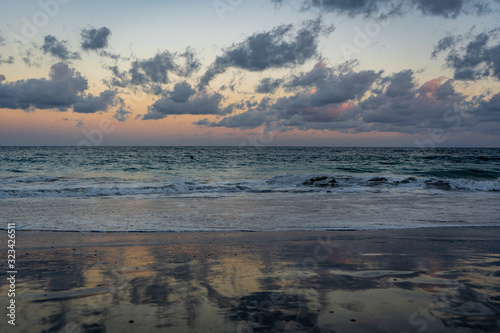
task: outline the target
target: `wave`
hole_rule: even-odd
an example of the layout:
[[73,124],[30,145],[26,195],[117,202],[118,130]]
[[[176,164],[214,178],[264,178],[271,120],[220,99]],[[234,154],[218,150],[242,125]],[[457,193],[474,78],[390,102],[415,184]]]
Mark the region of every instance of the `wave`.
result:
[[147,195],[162,195],[166,196],[181,195],[185,196],[214,195],[222,195],[240,193],[286,193],[337,192],[341,193],[372,192],[377,193],[383,191],[393,192],[430,191],[470,191],[493,192],[500,191],[500,179],[490,180],[478,180],[459,178],[420,177],[398,177],[382,175],[363,176],[336,174],[284,174],[265,179],[245,179],[234,181],[187,180],[179,177],[169,181],[153,181],[145,182],[115,178],[97,178],[41,177],[19,178],[12,177],[0,179],[0,198],[66,197],[91,197],[114,196]]

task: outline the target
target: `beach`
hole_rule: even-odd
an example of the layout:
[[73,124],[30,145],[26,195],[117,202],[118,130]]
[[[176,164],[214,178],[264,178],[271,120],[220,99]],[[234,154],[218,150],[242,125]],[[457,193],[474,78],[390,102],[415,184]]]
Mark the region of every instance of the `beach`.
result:
[[500,14],[500,0],[397,1],[393,0],[328,0],[99,1],[35,0],[3,2],[0,11],[0,251],[2,258],[0,277],[0,333],[156,333],[275,333],[280,332],[337,333],[453,333],[500,332]]
[[[0,324],[1,332],[294,332],[490,332],[500,330],[500,229],[493,227],[464,227],[460,228],[426,228],[393,230],[341,231],[193,232],[78,232],[16,231],[16,264],[15,327],[4,317]],[[2,284],[1,296],[3,307],[7,303],[8,284]],[[2,238],[7,238],[7,231],[2,231]]]

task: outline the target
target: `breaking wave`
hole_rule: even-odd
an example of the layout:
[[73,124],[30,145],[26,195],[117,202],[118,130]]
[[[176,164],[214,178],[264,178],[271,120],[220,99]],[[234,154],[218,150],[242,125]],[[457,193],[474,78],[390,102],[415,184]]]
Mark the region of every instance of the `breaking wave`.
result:
[[175,195],[194,196],[202,194],[221,195],[240,193],[267,193],[278,192],[282,193],[337,192],[359,192],[363,193],[387,191],[391,192],[403,191],[407,192],[416,191],[500,191],[500,179],[490,180],[479,180],[460,178],[421,177],[396,177],[383,175],[367,176],[336,174],[284,174],[265,179],[245,179],[228,181],[188,180],[179,177],[171,180],[159,181],[138,181],[110,178],[35,177],[10,177],[0,178],[0,198],[66,197],[89,197],[112,196],[151,195],[171,196]]

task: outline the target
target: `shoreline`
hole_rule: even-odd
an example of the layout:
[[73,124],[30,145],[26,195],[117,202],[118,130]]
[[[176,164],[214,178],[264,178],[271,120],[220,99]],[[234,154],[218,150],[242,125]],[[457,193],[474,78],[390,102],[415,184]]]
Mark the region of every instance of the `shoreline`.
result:
[[[370,232],[397,231],[414,230],[431,229],[435,230],[464,229],[500,228],[500,224],[497,225],[488,224],[484,225],[461,225],[439,226],[427,226],[405,227],[369,228],[364,229],[348,228],[337,229],[333,228],[301,229],[284,229],[280,230],[274,229],[260,229],[256,230],[248,229],[211,229],[189,230],[187,229],[181,230],[100,230],[96,229],[92,230],[60,230],[56,229],[52,230],[46,229],[16,229],[16,232],[29,233],[52,233],[80,233],[84,234],[93,233],[108,233],[112,234],[117,233],[121,233],[125,234],[132,233],[184,233],[188,234],[191,233],[273,233],[277,232],[292,233],[304,233],[327,232]],[[6,231],[9,229],[1,226],[0,231]],[[20,222],[5,222],[15,224]]]
[[[163,331],[167,328],[176,332],[255,332],[264,330],[284,332],[296,330],[329,332],[338,331],[363,332],[411,332],[490,331],[500,328],[500,227],[434,228],[351,231],[177,232],[80,232],[16,231],[17,266],[16,327],[11,327],[4,317],[0,323],[1,330],[7,332],[30,332],[35,325],[39,330],[75,332]],[[6,285],[2,285],[0,299],[3,305],[7,299]]]

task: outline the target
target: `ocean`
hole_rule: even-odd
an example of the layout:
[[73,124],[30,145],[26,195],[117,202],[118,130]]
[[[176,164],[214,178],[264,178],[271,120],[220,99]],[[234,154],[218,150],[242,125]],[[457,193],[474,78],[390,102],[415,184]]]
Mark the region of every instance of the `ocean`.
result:
[[0,226],[5,229],[7,223],[15,222],[17,230],[98,231],[205,231],[328,230],[400,229],[433,227],[500,226],[500,149],[484,148],[339,148],[315,147],[0,147]]

